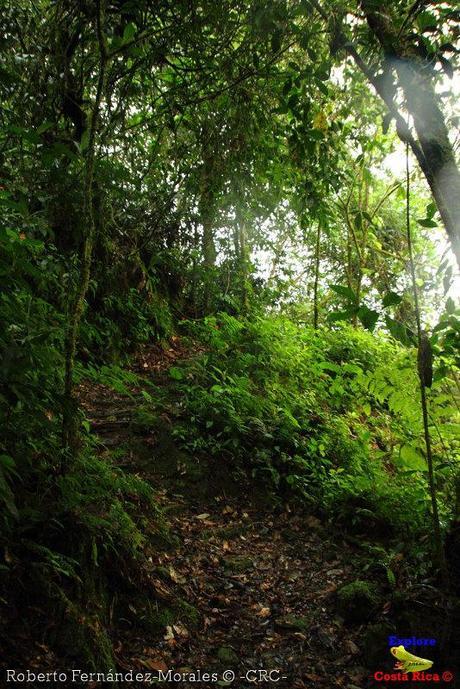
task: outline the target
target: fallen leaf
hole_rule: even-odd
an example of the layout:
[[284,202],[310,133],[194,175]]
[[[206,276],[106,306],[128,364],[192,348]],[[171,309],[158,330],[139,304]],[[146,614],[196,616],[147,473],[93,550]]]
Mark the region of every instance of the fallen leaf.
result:
[[186,582],[186,578],[184,576],[180,575],[176,572],[172,566],[170,566],[168,571],[169,573],[170,578],[176,583],[183,584]]
[[258,617],[265,618],[269,616],[271,612],[271,609],[268,607],[262,607],[257,614]]
[[347,651],[353,655],[357,655],[361,652],[360,651],[357,645],[351,640],[345,640],[344,645]]
[[308,527],[316,529],[321,527],[321,521],[316,517],[312,515],[308,516],[305,523]]
[[165,662],[161,659],[157,658],[158,659],[152,658],[154,659],[138,659],[141,664],[149,669],[159,671],[167,671],[168,667]]
[[183,638],[187,638],[189,637],[189,633],[185,626],[179,623],[173,625],[173,629],[175,633],[179,636]]
[[164,640],[168,641],[175,638],[173,630],[171,626],[167,626],[166,629],[166,633],[164,636]]

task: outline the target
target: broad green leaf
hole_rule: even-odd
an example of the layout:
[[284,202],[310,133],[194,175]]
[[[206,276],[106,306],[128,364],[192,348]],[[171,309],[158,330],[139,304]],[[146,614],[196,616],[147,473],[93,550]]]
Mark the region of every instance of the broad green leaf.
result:
[[443,279],[443,283],[444,291],[445,295],[449,290],[451,286],[452,282],[452,280],[453,270],[451,265],[449,265],[445,272]]
[[445,307],[446,311],[448,314],[452,314],[455,312],[456,308],[456,306],[454,300],[450,297],[449,297],[446,302],[446,306]]
[[437,227],[437,225],[436,221],[435,221],[430,218],[420,218],[422,219],[417,219],[417,223],[423,227],[428,228],[433,228]]
[[47,131],[52,127],[54,123],[48,120],[47,120],[41,124],[36,130],[36,134],[40,135]]
[[416,448],[408,444],[406,444],[401,447],[400,452],[400,457],[404,465],[410,468],[410,469],[424,471],[426,470],[426,463],[425,459]]
[[349,301],[356,304],[358,300],[356,295],[352,289],[347,286],[334,284],[328,286],[335,292],[341,296],[346,298]]
[[402,297],[396,293],[392,291],[389,291],[384,297],[382,301],[383,307],[387,308],[387,307],[399,304],[402,300]]
[[438,22],[436,15],[428,11],[424,11],[417,15],[416,22],[420,31],[423,32],[429,30],[433,30],[437,28]]
[[169,375],[172,379],[177,380],[183,380],[185,376],[184,372],[182,369],[172,366],[169,370]]
[[356,307],[351,309],[346,309],[346,310],[330,312],[328,315],[328,321],[332,322],[345,321],[349,320],[357,311]]
[[137,31],[137,27],[136,26],[133,22],[129,22],[125,27],[123,33],[123,42],[128,42],[133,38]]
[[435,214],[437,210],[437,205],[433,202],[431,202],[427,205],[426,210],[426,217],[430,219],[432,219]]
[[12,471],[16,465],[15,461],[10,455],[4,454],[0,454],[0,467],[2,467],[7,471]]
[[341,368],[339,365],[332,362],[322,361],[324,362],[319,362],[318,367],[322,369],[323,370],[331,371],[336,373],[340,373],[341,372]]
[[377,311],[370,309],[367,306],[363,305],[358,309],[358,316],[361,322],[366,329],[372,332],[373,331],[378,320],[380,315]]
[[89,141],[90,131],[91,130],[87,129],[83,132],[79,146],[81,152],[84,152],[88,147]]

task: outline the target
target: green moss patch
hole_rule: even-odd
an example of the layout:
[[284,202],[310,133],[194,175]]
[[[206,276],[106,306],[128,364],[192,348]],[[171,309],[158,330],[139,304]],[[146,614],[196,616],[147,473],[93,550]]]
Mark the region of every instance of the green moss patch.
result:
[[377,587],[373,583],[362,580],[355,580],[355,581],[345,585],[338,590],[337,595],[337,610],[347,623],[361,623],[369,620],[376,611],[378,607],[380,599]]
[[253,569],[254,567],[254,563],[252,559],[248,556],[241,556],[236,556],[228,557],[223,560],[223,565],[225,570],[230,573],[239,574],[244,573]]

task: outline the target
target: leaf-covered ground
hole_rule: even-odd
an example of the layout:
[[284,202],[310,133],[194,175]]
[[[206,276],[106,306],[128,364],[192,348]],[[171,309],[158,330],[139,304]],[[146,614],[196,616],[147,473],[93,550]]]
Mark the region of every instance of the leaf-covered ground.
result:
[[[120,452],[120,462],[152,483],[175,536],[176,548],[149,547],[147,558],[152,595],[158,607],[158,626],[152,630],[145,622],[145,608],[131,602],[129,619],[118,619],[115,645],[117,661],[126,669],[216,672],[223,687],[222,673],[226,668],[235,671],[234,687],[248,687],[257,676],[249,671],[262,669],[279,671],[278,687],[300,688],[310,686],[365,687],[369,673],[362,665],[359,627],[347,627],[335,612],[334,593],[340,585],[355,578],[353,547],[314,516],[302,514],[288,506],[273,509],[262,503],[255,486],[240,486],[240,495],[209,475],[204,481],[206,489],[189,481],[188,470],[172,453],[168,460],[168,444],[163,441],[171,432],[172,420],[165,412],[162,416],[162,429],[138,428],[135,418],[140,389],[134,385],[130,398],[103,385],[90,383],[81,386],[82,402],[93,429],[99,435],[102,453],[129,446],[129,452]],[[144,351],[134,370],[160,386],[169,384],[166,372],[175,359],[190,355],[179,340],[166,351],[154,348]],[[163,609],[177,608],[177,601],[185,602],[183,618],[180,612],[170,619]],[[184,681],[181,686],[216,686],[216,683],[194,682]],[[158,456],[162,456],[161,467],[157,466]]]

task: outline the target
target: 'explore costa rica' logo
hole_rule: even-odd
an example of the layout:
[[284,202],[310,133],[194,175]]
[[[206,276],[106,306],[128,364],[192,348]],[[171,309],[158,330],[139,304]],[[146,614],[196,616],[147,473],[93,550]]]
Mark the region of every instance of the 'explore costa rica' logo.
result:
[[427,646],[432,647],[436,645],[437,641],[433,638],[425,638],[412,636],[407,638],[401,638],[396,635],[389,635],[388,638],[388,647],[394,647],[402,645],[404,648],[413,647]]
[[403,645],[398,645],[400,646],[390,648],[391,653],[398,661],[395,666],[395,669],[402,670],[406,673],[411,672],[417,672],[429,669],[433,666],[433,661],[415,656],[407,651]]
[[[433,667],[433,661],[428,659],[419,657],[407,651],[403,643],[390,648],[391,655],[397,660],[393,673],[382,670],[375,671],[373,675],[373,679],[378,682],[421,682],[448,683],[452,681],[454,677],[453,673],[449,671],[445,671],[440,674],[436,672],[426,672]],[[435,641],[433,644],[424,644],[427,645],[434,645]],[[396,639],[398,637],[389,637]]]

